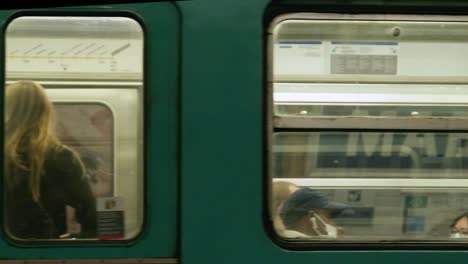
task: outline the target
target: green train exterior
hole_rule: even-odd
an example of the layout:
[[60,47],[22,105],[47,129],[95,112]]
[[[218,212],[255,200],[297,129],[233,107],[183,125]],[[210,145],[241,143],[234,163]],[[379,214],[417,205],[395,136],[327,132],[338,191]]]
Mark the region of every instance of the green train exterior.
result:
[[129,241],[121,241],[62,243],[18,243],[9,239],[3,232],[0,241],[0,263],[18,260],[44,260],[46,264],[61,260],[79,264],[81,258],[90,261],[129,261],[121,263],[173,263],[194,264],[207,263],[372,263],[441,263],[462,262],[468,260],[468,246],[464,245],[400,245],[396,242],[371,246],[360,245],[344,248],[340,243],[323,248],[286,246],[278,241],[272,231],[267,209],[268,179],[265,170],[265,140],[267,57],[266,31],[272,19],[280,14],[292,12],[310,12],[368,14],[409,14],[468,15],[468,4],[463,1],[279,1],[256,0],[244,1],[220,0],[195,0],[191,1],[128,3],[58,7],[41,7],[4,10],[0,12],[3,28],[14,18],[22,14],[52,15],[104,15],[113,13],[136,18],[144,28],[144,128],[144,224],[140,235]]

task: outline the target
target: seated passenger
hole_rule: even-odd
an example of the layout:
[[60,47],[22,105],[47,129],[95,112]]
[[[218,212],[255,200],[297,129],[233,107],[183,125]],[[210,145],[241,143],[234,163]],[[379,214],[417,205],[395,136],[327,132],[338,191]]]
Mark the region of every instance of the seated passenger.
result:
[[288,182],[284,181],[277,181],[273,182],[272,191],[272,210],[271,214],[273,219],[273,223],[274,229],[278,232],[282,232],[285,228],[280,217],[280,212],[284,202],[293,192],[299,189],[299,187],[293,183]]
[[455,218],[451,225],[450,226],[452,230],[451,233],[450,237],[453,238],[468,238],[468,212],[465,212],[465,213]]
[[330,238],[338,238],[338,228],[334,226],[330,219],[348,206],[344,204],[329,201],[327,198],[318,191],[307,188],[302,188],[290,194],[292,195],[284,202],[280,215],[283,222],[286,228],[280,235],[289,238],[311,237]]
[[80,237],[95,237],[96,227],[96,203],[88,183],[84,176],[84,171],[82,163],[77,153],[59,142],[51,131],[54,127],[52,120],[53,107],[41,85],[31,81],[19,81],[7,86],[5,96],[5,143],[4,152],[5,184],[5,216],[7,233],[19,239],[44,239],[66,237],[66,205],[75,208],[77,219],[81,226]]

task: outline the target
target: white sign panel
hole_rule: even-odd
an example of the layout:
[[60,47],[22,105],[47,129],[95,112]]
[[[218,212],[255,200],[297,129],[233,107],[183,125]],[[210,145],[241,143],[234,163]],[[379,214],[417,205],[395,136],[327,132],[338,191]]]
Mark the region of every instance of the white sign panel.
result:
[[397,69],[399,46],[397,42],[358,42],[332,41],[330,47],[330,74],[360,74],[397,75]]
[[279,41],[274,46],[274,75],[319,75],[325,73],[325,59],[324,46],[321,41]]
[[143,68],[142,58],[143,56],[142,40],[130,39],[95,39],[85,38],[81,39],[69,38],[7,38],[6,47],[6,68],[7,72],[39,72],[62,73],[141,73]]

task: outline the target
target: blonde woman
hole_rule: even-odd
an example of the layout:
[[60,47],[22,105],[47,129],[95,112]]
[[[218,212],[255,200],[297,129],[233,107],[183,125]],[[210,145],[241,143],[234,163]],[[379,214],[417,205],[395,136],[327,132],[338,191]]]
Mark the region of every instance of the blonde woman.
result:
[[81,226],[81,237],[95,237],[96,225],[96,208],[95,201],[88,183],[83,176],[84,172],[82,163],[77,154],[69,148],[59,142],[52,132],[53,126],[53,107],[46,94],[44,89],[39,83],[31,81],[19,81],[7,86],[5,96],[5,115],[4,123],[5,141],[4,150],[6,227],[11,236],[21,239],[34,239],[57,238],[66,234],[66,206],[72,206],[76,211],[77,218]]

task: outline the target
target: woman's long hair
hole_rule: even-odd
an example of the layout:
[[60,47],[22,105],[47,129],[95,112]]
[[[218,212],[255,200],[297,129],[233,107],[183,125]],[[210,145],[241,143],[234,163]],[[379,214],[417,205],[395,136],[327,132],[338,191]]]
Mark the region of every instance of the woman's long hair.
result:
[[53,107],[47,96],[43,87],[38,83],[31,81],[19,81],[10,85],[6,88],[5,103],[5,150],[4,148],[5,160],[6,184],[10,188],[27,179],[34,202],[39,202],[41,177],[43,173],[46,156],[52,148],[56,148],[60,145],[51,131]]

